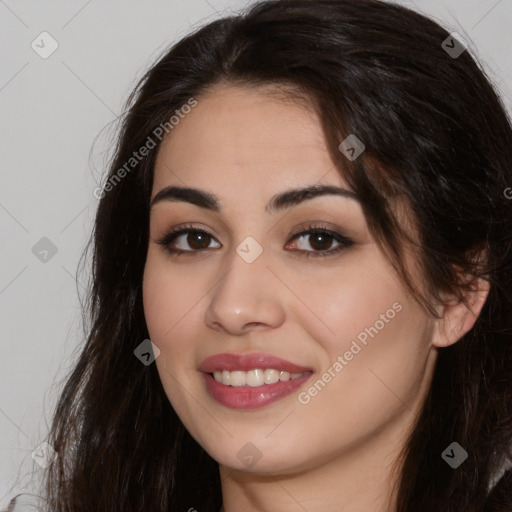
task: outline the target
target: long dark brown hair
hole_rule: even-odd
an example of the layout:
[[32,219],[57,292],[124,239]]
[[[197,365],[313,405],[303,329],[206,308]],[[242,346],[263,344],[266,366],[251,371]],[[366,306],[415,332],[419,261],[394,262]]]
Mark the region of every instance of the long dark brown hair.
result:
[[[253,86],[272,84],[300,91],[318,110],[333,157],[344,177],[360,197],[371,232],[406,283],[412,285],[402,256],[406,238],[391,200],[403,199],[419,236],[419,259],[426,287],[424,293],[414,291],[419,301],[434,315],[432,304],[450,293],[463,300],[474,284],[469,278],[484,278],[490,285],[489,295],[474,327],[454,345],[439,350],[431,387],[402,455],[397,493],[397,512],[484,512],[512,510],[512,472],[502,470],[511,459],[512,423],[512,201],[506,191],[512,187],[512,126],[498,94],[469,49],[454,57],[442,44],[451,33],[426,17],[398,5],[376,0],[269,0],[255,4],[240,15],[215,20],[174,44],[148,71],[129,98],[107,179],[111,179],[177,109],[219,83]],[[157,145],[101,196],[89,248],[93,246],[92,283],[83,309],[91,328],[58,402],[47,441],[59,454],[45,474],[46,509],[51,512],[164,511],[190,510],[217,511],[222,501],[218,464],[190,436],[167,400],[155,364],[144,366],[133,352],[148,335],[142,304],[142,279],[148,245],[150,200]],[[356,134],[367,148],[359,158],[350,162],[337,147],[350,134]],[[468,452],[468,459],[454,470],[440,456],[454,440]]]

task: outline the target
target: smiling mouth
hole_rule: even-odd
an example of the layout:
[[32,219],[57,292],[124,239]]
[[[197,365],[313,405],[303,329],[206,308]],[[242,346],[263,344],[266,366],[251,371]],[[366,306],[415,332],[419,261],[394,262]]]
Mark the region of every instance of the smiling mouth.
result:
[[305,384],[313,375],[313,369],[308,367],[299,365],[270,354],[260,353],[223,353],[211,356],[204,360],[198,365],[198,369],[201,373],[207,391],[213,399],[223,406],[233,409],[255,409],[269,405],[288,396]]
[[239,387],[258,387],[297,379],[313,372],[291,373],[287,371],[274,369],[254,369],[248,371],[234,370],[236,371],[222,370],[218,370],[209,374],[214,378],[216,382],[220,383],[226,386]]

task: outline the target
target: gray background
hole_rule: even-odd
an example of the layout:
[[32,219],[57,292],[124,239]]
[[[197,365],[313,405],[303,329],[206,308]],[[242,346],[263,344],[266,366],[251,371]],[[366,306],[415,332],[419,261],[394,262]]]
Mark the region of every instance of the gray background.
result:
[[[75,283],[78,261],[90,233],[97,202],[92,192],[102,181],[114,121],[130,91],[146,69],[168,45],[199,25],[251,3],[243,0],[123,1],[73,0],[49,2],[0,0],[0,45],[2,56],[0,75],[0,122],[2,126],[0,161],[0,220],[2,239],[0,258],[0,336],[2,352],[0,378],[0,509],[6,508],[9,498],[19,492],[32,492],[44,470],[32,460],[31,453],[46,437],[53,407],[83,338],[77,289],[83,290],[88,280],[81,274]],[[428,14],[450,30],[459,32],[469,44],[470,51],[479,57],[492,80],[502,93],[507,108],[512,112],[512,0],[415,0],[404,4]],[[30,45],[45,30],[58,42],[58,49],[44,60]],[[58,251],[44,262],[32,250],[44,236],[51,241]]]

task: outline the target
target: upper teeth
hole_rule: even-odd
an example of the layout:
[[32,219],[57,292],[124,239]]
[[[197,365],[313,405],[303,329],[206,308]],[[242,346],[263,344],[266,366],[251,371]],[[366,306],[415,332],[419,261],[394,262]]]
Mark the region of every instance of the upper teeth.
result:
[[303,373],[298,373],[290,374],[290,372],[273,369],[255,369],[248,371],[229,371],[225,370],[221,371],[215,371],[213,374],[216,381],[225,385],[238,387],[247,385],[253,387],[260,386],[264,384],[271,384],[280,381],[286,381],[295,379],[305,374]]

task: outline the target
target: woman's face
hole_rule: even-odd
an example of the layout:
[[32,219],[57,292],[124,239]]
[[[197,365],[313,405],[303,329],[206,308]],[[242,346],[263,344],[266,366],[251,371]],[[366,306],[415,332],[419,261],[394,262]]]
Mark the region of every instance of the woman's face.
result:
[[[155,362],[166,394],[190,434],[223,466],[257,472],[287,473],[306,470],[361,450],[374,450],[385,442],[404,442],[405,431],[428,386],[435,358],[433,322],[410,296],[370,234],[360,203],[352,194],[285,195],[290,191],[320,185],[349,189],[329,156],[319,120],[314,112],[292,101],[284,102],[266,96],[263,90],[224,86],[196,99],[198,103],[172,130],[157,154],[152,199],[168,187],[192,188],[216,197],[217,205],[203,200],[199,194],[164,194],[151,206],[150,237],[143,285],[144,309],[151,341],[161,350]],[[157,242],[173,229],[199,229],[206,233],[189,231],[167,239],[167,248]],[[313,226],[321,233],[306,233]],[[180,256],[168,250],[184,250]]]

